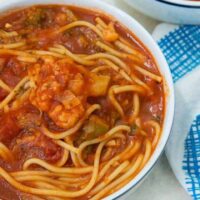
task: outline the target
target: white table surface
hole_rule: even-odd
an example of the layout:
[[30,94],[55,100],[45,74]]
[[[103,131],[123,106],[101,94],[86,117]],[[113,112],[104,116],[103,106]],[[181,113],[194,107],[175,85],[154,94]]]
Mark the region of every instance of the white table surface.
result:
[[[166,157],[164,153],[155,166],[150,174],[143,183],[127,200],[190,200],[190,198],[182,187],[176,179],[169,165]],[[122,0],[102,0],[104,1],[112,4],[118,7],[126,12],[132,16],[139,22],[140,22],[151,34],[154,29],[160,22],[143,15],[135,10],[129,6]]]

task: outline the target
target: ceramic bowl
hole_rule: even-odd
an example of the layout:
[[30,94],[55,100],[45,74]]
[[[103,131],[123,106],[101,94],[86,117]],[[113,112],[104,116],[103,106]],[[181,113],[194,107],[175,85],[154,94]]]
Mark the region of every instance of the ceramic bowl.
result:
[[130,5],[144,14],[159,20],[168,22],[172,23],[183,24],[200,24],[200,1],[184,0],[124,0]]

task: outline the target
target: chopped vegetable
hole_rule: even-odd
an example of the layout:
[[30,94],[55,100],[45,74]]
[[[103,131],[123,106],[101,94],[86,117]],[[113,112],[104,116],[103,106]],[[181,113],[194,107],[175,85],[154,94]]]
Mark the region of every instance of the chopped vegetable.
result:
[[105,40],[109,42],[113,42],[117,40],[119,37],[118,33],[115,31],[114,24],[111,22],[103,32],[103,36]]
[[68,9],[65,9],[64,11],[67,17],[67,21],[70,22],[72,22],[78,20],[78,19],[72,11]]
[[117,147],[121,144],[117,141],[119,140],[110,140],[106,145],[106,147]]
[[60,25],[65,25],[67,20],[67,15],[64,13],[58,13],[55,18],[56,23],[58,23]]
[[131,132],[128,134],[132,136],[135,135],[136,131],[137,133],[138,127],[136,124],[132,124],[134,125],[131,125]]
[[45,17],[44,9],[38,8],[36,8],[32,10],[33,11],[29,13],[25,21],[26,26],[40,27],[42,22],[44,21]]
[[159,115],[155,115],[153,118],[153,120],[158,121],[156,122],[161,122],[161,117]]
[[102,119],[96,115],[92,115],[86,123],[83,128],[83,131],[79,139],[79,142],[84,142],[82,141],[94,139],[101,136],[102,135],[106,133],[109,129],[109,125]]
[[92,79],[92,83],[90,87],[90,95],[93,96],[104,96],[106,94],[109,84],[110,80],[110,76],[103,75],[99,75],[93,74]]
[[88,124],[82,129],[87,133],[93,133],[94,138],[98,137],[103,134],[107,132],[109,130],[109,126],[108,125],[104,120],[99,117],[95,115],[92,115],[90,118]]
[[85,159],[89,153],[90,155],[93,151],[93,146],[91,145],[89,146],[87,146],[84,151],[84,155],[83,153],[84,157]]
[[8,23],[6,23],[5,26],[5,28],[12,28],[12,24]]
[[115,111],[111,111],[111,124],[113,127],[115,123],[116,125],[116,122],[119,118],[120,120],[120,114],[119,113]]
[[6,60],[4,58],[0,58],[0,74],[2,72],[6,63]]

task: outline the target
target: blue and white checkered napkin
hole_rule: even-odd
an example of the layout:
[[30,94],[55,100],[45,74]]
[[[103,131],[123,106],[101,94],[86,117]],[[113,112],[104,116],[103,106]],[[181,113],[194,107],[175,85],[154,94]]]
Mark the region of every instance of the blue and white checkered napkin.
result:
[[166,148],[166,154],[170,164],[178,180],[194,200],[200,200],[200,26],[195,26],[185,25],[180,27],[167,24],[161,24],[154,30],[153,37],[157,40],[160,47],[163,52],[170,67],[175,87],[175,95],[176,101],[174,122],[170,138]]

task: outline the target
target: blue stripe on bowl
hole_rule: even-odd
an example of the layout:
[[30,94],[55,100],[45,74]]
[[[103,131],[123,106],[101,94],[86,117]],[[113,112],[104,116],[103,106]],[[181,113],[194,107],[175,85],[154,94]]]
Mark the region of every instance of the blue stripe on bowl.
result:
[[193,5],[179,4],[171,2],[170,2],[163,0],[155,0],[161,3],[163,3],[169,5],[178,7],[191,8],[200,9],[200,6],[198,5]]

